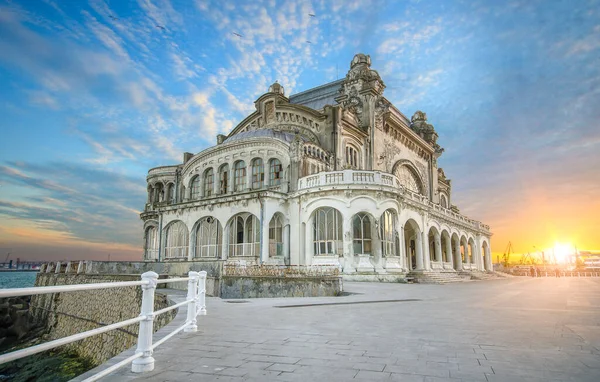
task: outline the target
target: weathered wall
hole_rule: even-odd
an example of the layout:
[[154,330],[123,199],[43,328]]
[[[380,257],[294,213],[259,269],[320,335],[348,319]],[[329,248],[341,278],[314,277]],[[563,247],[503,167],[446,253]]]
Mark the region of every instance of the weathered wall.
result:
[[307,277],[265,277],[223,276],[221,280],[221,298],[250,298],[273,297],[310,297],[333,296],[339,295],[343,289],[342,281],[341,277],[321,277],[317,278]]
[[[45,325],[47,332],[45,339],[52,340],[64,337],[128,319],[137,317],[140,311],[142,291],[140,286],[98,290],[80,291],[33,296],[30,309],[32,318]],[[67,346],[83,357],[90,359],[94,363],[99,364],[136,344],[139,325],[135,324],[76,342]],[[36,280],[36,286],[65,285],[140,280],[140,275],[103,275],[39,273]],[[176,315],[176,310],[156,317],[154,323],[155,331],[168,323]],[[160,289],[157,289],[154,310],[162,309],[169,305],[166,296],[160,294]]]

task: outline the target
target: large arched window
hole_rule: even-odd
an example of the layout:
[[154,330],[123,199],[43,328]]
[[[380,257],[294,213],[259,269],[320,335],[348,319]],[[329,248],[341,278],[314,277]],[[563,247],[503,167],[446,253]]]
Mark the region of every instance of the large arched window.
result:
[[264,169],[263,162],[261,158],[255,158],[252,162],[251,168],[252,174],[252,189],[259,189],[263,187],[264,183]]
[[407,165],[401,165],[397,167],[394,175],[399,179],[401,185],[407,189],[416,193],[422,193],[422,189],[421,182],[416,174]]
[[194,200],[200,199],[200,194],[201,190],[200,185],[200,176],[196,175],[192,180],[190,185],[191,189],[191,199]]
[[371,246],[372,242],[371,225],[371,221],[369,217],[366,213],[359,213],[354,216],[352,221],[353,235],[353,248],[354,254],[371,254],[372,250]]
[[196,248],[195,257],[220,257],[222,240],[221,226],[218,220],[211,216],[202,218],[197,227],[196,232]]
[[204,197],[208,197],[212,196],[214,188],[214,173],[212,168],[205,170],[204,177]]
[[158,259],[158,239],[157,228],[154,226],[152,226],[147,229],[146,234],[146,260],[154,261]]
[[169,225],[166,232],[165,258],[187,258],[189,241],[188,236],[188,230],[186,226],[183,222],[179,221],[175,221]]
[[271,159],[270,161],[269,172],[269,185],[271,186],[275,186],[281,184],[281,181],[283,174],[281,162],[277,159]]
[[397,247],[398,236],[396,227],[397,217],[395,211],[391,210],[386,210],[382,215],[380,219],[380,230],[382,249],[382,254],[387,257],[392,256],[398,256]]
[[240,256],[260,256],[260,231],[259,222],[255,215],[247,213],[243,213],[235,216],[229,223],[229,256],[235,257]]
[[219,194],[225,194],[228,192],[229,174],[229,168],[228,164],[225,164],[219,168]]
[[238,192],[243,191],[246,187],[246,166],[244,161],[237,161],[234,166],[234,191]]
[[269,255],[270,257],[283,255],[283,229],[282,218],[281,214],[277,213],[273,217],[270,222],[269,227]]
[[342,248],[342,217],[339,211],[333,208],[319,208],[314,213],[313,223],[314,245],[314,253],[316,256],[321,255],[326,255],[341,254]]

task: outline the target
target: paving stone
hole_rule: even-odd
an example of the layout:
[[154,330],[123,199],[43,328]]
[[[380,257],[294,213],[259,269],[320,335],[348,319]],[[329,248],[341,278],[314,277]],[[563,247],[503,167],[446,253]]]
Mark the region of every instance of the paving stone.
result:
[[373,371],[365,370],[361,370],[355,375],[354,380],[371,381],[389,381],[390,379],[391,373]]
[[[361,294],[342,297],[322,298],[255,299],[249,304],[229,304],[217,299],[208,300],[209,315],[202,318],[199,332],[177,336],[155,350],[156,370],[143,376],[135,375],[125,368],[105,380],[127,380],[162,381],[162,377],[198,375],[197,380],[208,381],[224,378],[263,381],[348,381],[355,377],[367,380],[368,372],[389,374],[389,380],[408,381],[483,381],[482,376],[490,382],[531,381],[600,381],[600,324],[597,319],[600,306],[600,279],[540,279],[519,278],[499,281],[441,285],[413,285],[366,283],[344,283],[345,290]],[[403,298],[420,299],[409,306],[395,303],[375,304],[331,305],[314,308],[276,308],[272,306],[343,301],[361,301]],[[568,304],[574,296],[586,300],[590,305]],[[240,376],[216,374],[229,372]]]

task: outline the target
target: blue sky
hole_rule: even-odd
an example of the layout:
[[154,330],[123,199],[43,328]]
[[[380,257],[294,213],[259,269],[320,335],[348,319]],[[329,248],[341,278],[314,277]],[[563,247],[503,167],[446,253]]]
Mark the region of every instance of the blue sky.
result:
[[283,1],[180,1],[170,0],[110,1],[0,1],[0,130],[0,253],[11,252],[22,258],[115,258],[140,258],[142,235],[139,214],[145,202],[145,174],[150,167],[179,162],[184,151],[197,152],[215,143],[217,133],[227,133],[253,109],[253,102],[277,79],[289,95],[345,76],[354,53],[371,54],[372,67],[379,71],[387,87],[385,95],[408,116],[423,109],[440,134],[439,142],[446,150],[439,162],[453,182],[453,202],[467,215],[492,225],[494,252],[501,252],[510,239],[519,252],[561,241],[600,249],[600,201],[600,61],[600,1]]

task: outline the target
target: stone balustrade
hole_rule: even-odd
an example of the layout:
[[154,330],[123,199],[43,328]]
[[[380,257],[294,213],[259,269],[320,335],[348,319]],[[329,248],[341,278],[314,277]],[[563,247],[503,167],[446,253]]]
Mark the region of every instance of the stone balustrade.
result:
[[391,174],[378,171],[354,170],[344,170],[340,171],[321,172],[317,174],[304,177],[299,179],[298,184],[298,191],[304,191],[312,189],[334,186],[360,186],[389,187],[391,191],[397,192],[405,198],[422,205],[435,214],[457,221],[470,226],[478,230],[482,230],[489,231],[490,227],[478,221],[470,219],[438,204],[431,202],[427,196],[412,191],[402,186],[398,178]]
[[171,174],[175,172],[178,167],[178,166],[174,165],[176,166],[162,166],[150,169],[148,173],[148,177],[153,176],[167,174]]

